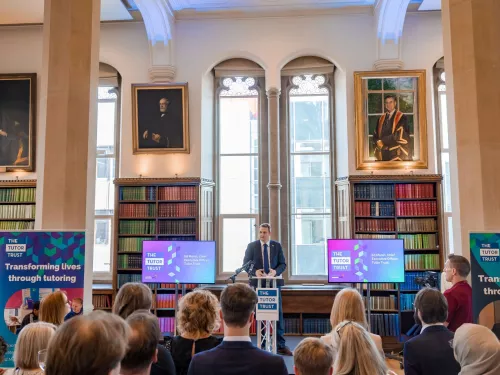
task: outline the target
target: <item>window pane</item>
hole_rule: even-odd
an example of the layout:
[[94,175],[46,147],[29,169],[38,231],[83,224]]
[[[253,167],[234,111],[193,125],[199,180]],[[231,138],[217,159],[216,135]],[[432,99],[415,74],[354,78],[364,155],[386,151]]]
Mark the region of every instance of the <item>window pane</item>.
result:
[[256,222],[255,218],[222,218],[222,238],[223,258],[222,262],[223,266],[223,272],[233,272],[243,264],[244,255],[248,244],[249,243],[256,240]]
[[328,238],[331,238],[331,215],[292,215],[292,265],[292,275],[327,275],[327,262],[326,243]]
[[290,128],[291,152],[329,151],[330,147],[329,104],[328,95],[319,95],[315,96],[290,96]]
[[96,214],[101,215],[112,215],[114,207],[114,186],[113,181],[115,177],[115,158],[97,158],[96,177],[96,181],[95,204]]
[[111,218],[107,219],[95,219],[94,245],[93,268],[93,272],[110,272],[111,270]]
[[245,214],[258,212],[258,156],[249,156],[244,155],[240,156],[220,156],[220,214]]
[[220,154],[227,154],[258,153],[258,97],[244,98],[232,98],[220,97],[220,111],[219,115],[220,127]]
[[442,152],[441,156],[442,166],[442,171],[444,187],[444,195],[443,199],[444,203],[444,212],[452,212],[451,197],[451,186],[450,173],[449,152]]
[[440,132],[441,138],[442,146],[445,150],[449,148],[449,135],[448,130],[447,107],[447,102],[446,93],[442,92],[439,95],[439,106],[440,120],[441,134]]
[[331,194],[330,171],[330,164],[329,155],[292,155],[290,172],[291,174],[291,213],[327,213],[331,212]]
[[450,253],[454,253],[454,249],[453,232],[453,227],[452,218],[453,217],[449,216],[447,222],[447,233],[448,237],[449,251]]
[[97,136],[97,155],[110,154],[114,154],[115,150],[114,148],[115,144],[115,120],[116,102],[98,102],[98,113]]

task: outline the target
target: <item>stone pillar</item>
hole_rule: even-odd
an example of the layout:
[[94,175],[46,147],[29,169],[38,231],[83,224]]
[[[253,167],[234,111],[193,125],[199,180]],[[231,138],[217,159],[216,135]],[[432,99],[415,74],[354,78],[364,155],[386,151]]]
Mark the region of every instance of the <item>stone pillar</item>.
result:
[[95,183],[95,159],[97,119],[97,94],[99,63],[100,0],[45,0],[44,19],[44,42],[40,120],[40,143],[44,143],[38,165],[38,199],[39,207],[38,226],[44,230],[84,230],[88,228],[86,239],[84,308],[89,313],[92,309],[93,237],[93,226]]
[[454,187],[458,187],[458,195],[459,211],[453,206],[453,220],[457,220],[461,225],[462,255],[469,257],[469,231],[498,231],[500,227],[500,170],[498,164],[500,157],[500,134],[497,123],[500,116],[500,77],[500,50],[497,45],[500,38],[500,0],[443,0],[443,25],[449,27],[449,38],[444,38],[445,48],[446,82],[452,74],[454,111],[456,131],[450,131],[450,137],[456,137],[456,151],[457,173],[451,176]]
[[269,181],[268,185],[269,193],[269,215],[272,232],[272,239],[279,242],[281,237],[280,220],[280,191],[282,186],[280,182],[280,154],[279,113],[279,103],[280,89],[276,88],[271,88],[267,90],[268,104],[268,130],[269,160]]

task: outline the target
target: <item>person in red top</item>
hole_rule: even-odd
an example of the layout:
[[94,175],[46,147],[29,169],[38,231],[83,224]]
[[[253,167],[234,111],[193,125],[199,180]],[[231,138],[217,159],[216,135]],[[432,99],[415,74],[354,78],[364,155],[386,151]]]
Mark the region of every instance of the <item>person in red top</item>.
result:
[[466,279],[470,272],[471,268],[470,263],[465,257],[457,255],[450,254],[444,268],[445,277],[447,281],[452,283],[452,287],[443,293],[448,303],[448,317],[445,324],[451,332],[455,332],[463,323],[473,323],[472,310],[472,290]]

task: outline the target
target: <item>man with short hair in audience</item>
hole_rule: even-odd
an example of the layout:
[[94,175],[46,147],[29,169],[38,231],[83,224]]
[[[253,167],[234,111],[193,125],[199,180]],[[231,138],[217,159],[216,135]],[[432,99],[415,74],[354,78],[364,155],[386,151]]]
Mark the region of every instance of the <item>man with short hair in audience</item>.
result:
[[445,324],[451,332],[455,332],[463,323],[472,323],[472,290],[470,285],[468,284],[467,279],[471,269],[470,263],[465,257],[457,255],[450,254],[444,268],[445,276],[446,280],[452,283],[452,287],[444,292],[448,305],[448,317]]
[[39,316],[40,303],[41,302],[38,301],[34,302],[32,312],[27,315],[23,318],[22,323],[20,328],[21,330],[27,325],[31,323],[38,322]]
[[404,346],[404,367],[406,375],[457,375],[460,371],[460,365],[456,362],[451,344],[450,343],[453,339],[454,333],[444,326],[448,312],[448,307],[446,299],[439,290],[430,288],[424,288],[417,293],[414,304],[415,308],[414,316],[416,323],[422,326],[421,334],[406,342]]
[[71,311],[66,315],[64,319],[65,321],[76,316],[84,314],[83,313],[83,300],[80,298],[73,298],[72,302],[71,303]]
[[223,291],[220,298],[221,310],[221,315],[224,325],[224,340],[220,345],[213,349],[196,354],[193,358],[189,368],[188,375],[224,375],[228,374],[251,375],[289,375],[282,357],[259,349],[252,344],[249,333],[255,315],[254,311],[257,301],[257,294],[249,285],[238,283],[227,286]]
[[294,369],[296,375],[332,375],[333,371],[334,355],[333,348],[317,338],[306,338],[300,342],[294,351]]
[[158,355],[157,344],[160,339],[161,333],[159,326],[158,318],[146,310],[138,310],[130,315],[126,320],[131,330],[128,342],[128,350],[125,356],[121,362],[121,375],[149,375],[150,373],[152,364],[157,361],[157,353]]

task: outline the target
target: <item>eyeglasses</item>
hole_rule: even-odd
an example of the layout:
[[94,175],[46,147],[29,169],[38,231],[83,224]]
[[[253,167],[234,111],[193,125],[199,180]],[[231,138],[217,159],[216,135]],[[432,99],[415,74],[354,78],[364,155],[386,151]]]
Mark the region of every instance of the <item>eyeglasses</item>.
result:
[[338,326],[338,327],[336,330],[336,331],[339,336],[339,338],[341,337],[340,332],[344,327],[350,324],[352,324],[355,322],[351,321],[347,321]]

